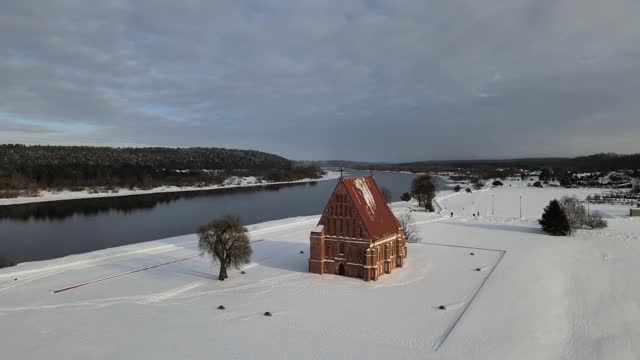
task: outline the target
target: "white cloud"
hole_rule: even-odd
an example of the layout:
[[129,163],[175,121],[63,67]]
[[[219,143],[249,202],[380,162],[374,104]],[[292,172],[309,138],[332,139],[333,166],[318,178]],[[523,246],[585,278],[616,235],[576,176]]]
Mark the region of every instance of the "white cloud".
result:
[[[23,141],[106,144],[208,145],[264,149],[294,158],[339,158],[394,161],[427,159],[545,155],[573,155],[603,151],[635,152],[633,141],[614,141],[621,135],[638,138],[636,93],[640,90],[639,7],[636,1],[554,0],[363,1],[252,1],[246,0],[130,1],[89,2],[74,0],[47,2],[25,0],[4,5],[0,18],[0,111],[15,119],[60,122],[89,129],[79,136],[70,132],[34,138],[25,127]],[[0,133],[0,142],[17,142],[15,129],[10,137]]]

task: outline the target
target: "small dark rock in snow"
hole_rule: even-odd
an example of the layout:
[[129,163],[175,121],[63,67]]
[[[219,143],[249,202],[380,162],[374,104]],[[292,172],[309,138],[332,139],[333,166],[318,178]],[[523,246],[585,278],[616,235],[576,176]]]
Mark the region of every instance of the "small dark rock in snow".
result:
[[216,309],[220,310],[224,310],[225,308],[225,306],[221,305]]
[[264,315],[265,316],[271,316],[273,315],[269,312],[265,312]]
[[446,310],[446,307],[443,305],[442,305],[437,308],[440,310]]
[[243,270],[242,272],[241,270],[241,274],[245,274],[247,273]]
[[304,251],[300,251],[300,254],[304,254]]
[[475,271],[482,271],[482,269],[480,268],[476,268]]
[[473,256],[476,254],[473,252],[471,252],[470,255]]
[[15,278],[14,277],[14,281],[17,281],[19,279]]

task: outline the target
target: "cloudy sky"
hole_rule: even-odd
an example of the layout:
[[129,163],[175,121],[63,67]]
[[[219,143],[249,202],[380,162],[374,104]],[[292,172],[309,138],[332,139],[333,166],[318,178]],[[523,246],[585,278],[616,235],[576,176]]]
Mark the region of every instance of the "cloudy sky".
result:
[[72,0],[0,0],[0,143],[199,146],[249,148],[273,152],[295,159],[342,159],[379,161],[581,155],[599,152],[640,152],[640,2],[636,0],[442,0],[345,1],[295,0],[268,1],[222,0],[122,0],[100,1]]

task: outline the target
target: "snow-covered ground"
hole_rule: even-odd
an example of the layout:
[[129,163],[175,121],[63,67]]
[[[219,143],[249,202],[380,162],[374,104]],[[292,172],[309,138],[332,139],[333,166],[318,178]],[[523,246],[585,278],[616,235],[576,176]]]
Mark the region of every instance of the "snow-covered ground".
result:
[[[539,189],[509,185],[468,194],[443,192],[438,199],[443,215],[414,212],[420,243],[409,245],[407,266],[370,283],[356,279],[307,273],[308,233],[315,225],[319,216],[293,218],[249,226],[254,252],[252,262],[223,282],[216,281],[217,269],[201,256],[54,294],[60,288],[198,254],[195,235],[189,235],[27,264],[0,270],[0,347],[4,359],[50,358],[81,359],[147,358],[162,359],[325,359],[640,359],[640,273],[637,268],[640,251],[640,220],[626,217],[622,207],[598,206],[594,210],[608,215],[609,229],[579,231],[571,237],[552,237],[541,233],[535,221],[549,200],[569,193],[583,197],[599,190],[565,189]],[[407,203],[394,203],[394,212],[407,211]],[[519,217],[520,195],[523,199],[524,217]],[[495,216],[491,215],[491,203],[495,200]],[[272,317],[262,316],[268,310]]]
[[162,186],[147,190],[137,189],[132,190],[128,189],[118,189],[117,193],[108,192],[96,193],[90,193],[89,190],[77,191],[56,191],[58,192],[44,191],[40,192],[40,196],[34,197],[21,197],[4,199],[0,199],[0,206],[39,202],[43,202],[64,200],[122,196],[162,193],[197,191],[232,188],[283,184],[313,182],[340,178],[340,172],[328,171],[321,178],[315,179],[304,179],[287,182],[259,182],[257,178],[252,176],[248,177],[233,177],[226,179],[224,184],[201,187],[194,187]]

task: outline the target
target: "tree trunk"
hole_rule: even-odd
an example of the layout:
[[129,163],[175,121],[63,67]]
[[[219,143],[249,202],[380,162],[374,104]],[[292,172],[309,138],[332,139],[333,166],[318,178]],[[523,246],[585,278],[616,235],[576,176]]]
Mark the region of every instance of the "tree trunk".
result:
[[221,281],[224,281],[224,279],[228,278],[226,268],[227,267],[223,264],[221,264],[220,267],[219,278],[217,278]]

